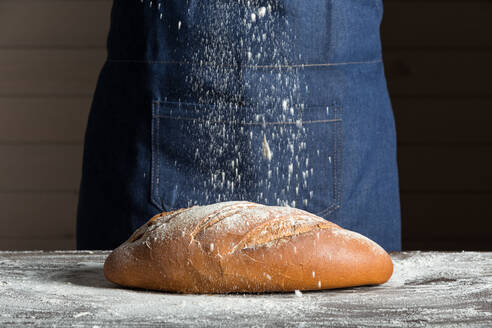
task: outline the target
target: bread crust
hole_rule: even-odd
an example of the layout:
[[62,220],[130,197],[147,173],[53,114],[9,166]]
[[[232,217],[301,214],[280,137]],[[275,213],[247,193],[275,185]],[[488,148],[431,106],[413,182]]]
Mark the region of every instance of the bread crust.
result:
[[104,272],[107,279],[122,286],[185,293],[271,292],[302,290],[315,290],[384,283],[392,276],[393,264],[389,255],[376,243],[359,234],[342,228],[313,214],[294,208],[262,205],[244,201],[232,201],[203,206],[196,206],[156,215],[134,232],[130,238],[111,253],[105,261]]

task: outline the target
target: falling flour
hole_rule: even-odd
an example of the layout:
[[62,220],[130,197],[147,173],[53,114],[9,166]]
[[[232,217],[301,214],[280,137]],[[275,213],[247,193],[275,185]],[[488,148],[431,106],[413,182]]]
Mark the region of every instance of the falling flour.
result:
[[[180,137],[193,142],[184,142],[179,154],[158,151],[159,163],[170,163],[166,170],[154,170],[155,180],[164,181],[179,176],[186,177],[186,186],[181,186],[179,180],[173,183],[179,187],[172,197],[164,183],[156,183],[152,196],[160,200],[164,209],[168,210],[231,200],[246,200],[269,205],[298,207],[315,213],[331,205],[326,193],[330,188],[329,183],[321,190],[314,174],[332,169],[332,160],[326,149],[314,159],[309,156],[316,151],[319,141],[310,131],[309,121],[302,118],[302,112],[308,109],[309,88],[301,64],[306,60],[291,47],[298,42],[295,17],[284,14],[289,7],[281,2],[235,1],[183,1],[178,7],[164,1],[141,0],[135,4],[155,14],[145,17],[159,17],[163,28],[175,33],[179,48],[192,41],[176,60],[183,63],[181,72],[175,77],[184,90],[189,90],[188,103],[178,99],[167,99],[178,108],[195,109],[197,116],[185,121],[179,131]],[[161,131],[156,142],[164,151],[166,137],[169,132]],[[253,71],[253,78],[237,79],[238,72]],[[200,24],[193,25],[196,13],[201,13]],[[164,118],[158,118],[157,126],[165,124]],[[193,169],[183,164],[188,162],[194,165]],[[331,112],[326,106],[326,116]],[[320,111],[324,115],[324,105]]]
[[272,151],[271,151],[265,135],[264,135],[263,139],[262,148],[263,157],[268,160],[270,161],[271,160],[273,155]]

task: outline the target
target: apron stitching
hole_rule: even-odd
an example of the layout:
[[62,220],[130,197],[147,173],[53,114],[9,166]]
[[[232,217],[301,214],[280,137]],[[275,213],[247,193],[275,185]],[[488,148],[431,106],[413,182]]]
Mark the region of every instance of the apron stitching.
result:
[[[337,134],[338,145],[339,153],[337,161],[339,162],[339,169],[341,172],[341,167],[343,159],[342,145],[343,135],[343,128],[340,124],[340,126],[336,128],[340,131]],[[338,195],[338,199],[337,208],[341,208],[341,204],[342,184],[342,172],[336,175],[338,175],[338,189],[337,191]],[[344,108],[340,107],[340,112],[342,112]]]
[[[338,159],[338,154],[337,150],[338,146],[338,127],[335,127],[335,133],[334,142],[335,146],[334,153],[334,169],[335,173],[334,180],[334,190],[335,206],[338,202],[338,167],[337,163]],[[338,115],[338,106],[335,106],[335,115]]]
[[161,196],[159,191],[160,173],[160,151],[159,136],[156,137],[156,133],[159,134],[159,120],[154,120],[160,108],[158,101],[152,101],[152,118],[151,139],[152,147],[152,165],[151,172],[152,176],[151,189],[151,197],[152,201],[162,212],[163,208]]
[[[341,129],[339,128],[339,124],[336,124],[335,128],[334,145],[335,145],[334,150],[334,186],[333,188],[335,203],[323,210],[317,213],[317,215],[322,216],[326,216],[330,214],[337,209],[340,208],[340,183],[338,175],[339,171],[339,168],[337,164],[338,160],[337,148],[341,146],[340,143],[339,133],[341,133]],[[338,117],[339,111],[340,109],[337,104],[334,108],[335,112],[335,117]],[[338,121],[342,121],[340,118]]]
[[[153,195],[155,186],[154,187],[155,167],[155,162],[154,164],[155,159],[154,150],[155,152],[154,145],[155,136],[154,125],[154,120],[152,119],[151,135],[152,149],[152,163],[151,172],[152,176],[151,189],[151,195]],[[155,113],[155,108],[156,104],[154,101],[152,104],[152,118],[154,117]],[[154,197],[152,197],[153,202],[154,201]]]
[[[160,135],[160,121],[161,120],[157,119],[157,133],[159,134],[157,138],[157,155],[158,153],[157,159],[158,163],[157,164],[157,192],[159,203],[162,207],[162,199],[159,186],[160,182],[160,141],[159,143]],[[161,105],[157,104],[157,117],[160,112],[160,106]]]
[[[335,209],[337,198],[336,187],[337,179],[336,181],[337,172],[337,168],[336,163],[337,155],[336,151],[337,145],[336,140],[337,130],[335,125],[334,142],[334,160],[333,158],[334,167],[333,171],[334,171],[333,177],[334,181],[333,190],[333,198],[335,202],[328,207],[318,212],[317,215],[321,215],[326,216],[333,212]],[[335,118],[337,115],[337,107],[336,105],[334,109],[335,113]]]
[[318,67],[323,67],[336,66],[347,65],[370,64],[381,63],[382,59],[366,61],[341,62],[331,63],[302,64],[282,65],[219,65],[215,65],[212,63],[199,63],[195,62],[173,61],[143,60],[119,59],[107,59],[108,62],[135,63],[162,64],[189,65],[209,66],[213,67],[228,68],[236,68],[240,67],[247,68],[268,68],[272,69],[293,68]]
[[[183,105],[187,105],[191,106],[195,109],[198,107],[218,107],[217,105],[209,103],[186,102],[182,101],[160,101],[156,100],[155,102],[163,105],[168,104],[178,106],[179,109],[184,109],[180,106]],[[236,107],[237,106],[223,106],[226,108],[230,109],[234,107],[236,110],[236,108],[247,109],[256,109],[261,108],[266,106],[248,107],[244,106],[244,107],[240,106]],[[308,105],[304,107],[307,108],[324,108],[327,106],[325,105]],[[301,104],[292,104],[297,108],[301,109]],[[164,108],[169,108],[171,109],[175,107],[168,106],[164,106]]]
[[156,178],[155,169],[155,148],[154,144],[155,138],[155,126],[154,119],[156,108],[157,103],[155,101],[153,102],[152,103],[152,119],[151,124],[152,122],[151,131],[151,141],[152,153],[151,160],[152,164],[151,171],[151,199],[154,204],[157,205],[156,202],[154,195],[155,187],[156,189],[155,182],[155,176]]
[[[295,122],[282,121],[276,122],[246,122],[224,121],[214,121],[210,120],[187,117],[174,116],[166,115],[157,115],[156,118],[166,118],[178,120],[186,120],[203,122],[212,123],[231,124],[244,125],[257,125],[261,126],[264,125],[295,125],[299,123]],[[302,124],[321,123],[334,122],[338,122],[342,119],[328,119],[326,120],[320,120],[302,121]]]
[[[335,150],[336,156],[335,160],[334,158],[335,163],[336,173],[335,180],[336,178],[336,196],[337,200],[336,203],[337,207],[335,208],[339,208],[340,204],[340,188],[341,184],[340,169],[340,155],[341,145],[340,141],[341,137],[340,135],[342,130],[341,130],[340,126],[336,126],[336,143],[337,145]],[[338,115],[339,108],[334,109],[336,110],[336,111]]]

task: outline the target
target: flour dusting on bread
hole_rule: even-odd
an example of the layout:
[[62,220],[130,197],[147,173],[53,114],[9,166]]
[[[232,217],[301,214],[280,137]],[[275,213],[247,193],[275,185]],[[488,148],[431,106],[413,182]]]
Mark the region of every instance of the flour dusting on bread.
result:
[[232,246],[228,253],[231,254],[240,249],[252,248],[266,246],[271,247],[277,242],[293,236],[319,229],[339,229],[339,226],[303,210],[288,207],[270,206],[244,201],[230,201],[209,205],[192,207],[171,212],[162,213],[153,217],[149,222],[134,233],[129,242],[135,241],[143,236],[149,237],[149,233],[155,230],[161,239],[170,238],[179,230],[181,238],[183,234],[190,237],[190,244],[196,241],[196,237],[209,229],[213,229],[218,232],[224,233],[243,234],[242,238]]

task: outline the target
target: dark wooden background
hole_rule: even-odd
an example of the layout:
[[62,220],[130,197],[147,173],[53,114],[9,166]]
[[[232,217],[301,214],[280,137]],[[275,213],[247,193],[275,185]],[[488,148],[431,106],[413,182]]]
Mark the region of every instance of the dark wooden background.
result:
[[[385,65],[397,126],[403,226],[403,245],[405,249],[464,250],[492,250],[492,155],[492,132],[491,125],[492,95],[491,80],[492,74],[492,0],[386,0],[382,34]],[[111,0],[0,0],[0,249],[70,249],[75,247],[75,214],[82,159],[82,140],[93,91],[106,54],[105,46],[111,5]]]
[[405,249],[478,250],[492,250],[492,63],[492,1],[478,0],[386,0],[382,36],[387,79],[393,105],[397,128],[403,232],[403,245]]

